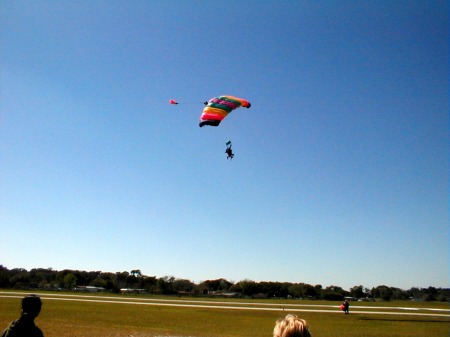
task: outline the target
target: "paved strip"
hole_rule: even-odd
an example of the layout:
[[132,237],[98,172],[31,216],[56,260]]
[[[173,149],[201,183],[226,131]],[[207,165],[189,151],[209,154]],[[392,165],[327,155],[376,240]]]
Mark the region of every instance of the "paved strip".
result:
[[[265,303],[231,302],[200,301],[182,300],[129,298],[131,297],[122,298],[105,296],[98,296],[59,294],[52,294],[36,293],[46,300],[86,302],[95,303],[107,303],[135,305],[175,307],[194,308],[201,308],[233,310],[279,311],[325,313],[342,314],[338,306],[330,305],[275,304]],[[450,310],[443,309],[423,308],[387,307],[378,307],[358,306],[352,308],[351,314],[392,315],[415,316],[444,317],[450,317]],[[0,292],[0,298],[20,298],[29,293],[7,292]],[[417,312],[410,311],[431,310],[436,311],[431,313]],[[405,310],[410,312],[389,311],[380,311],[378,310]],[[360,310],[361,309],[370,309],[370,311]],[[436,310],[440,312],[448,312],[446,313],[437,313]],[[314,307],[319,308],[321,309],[314,309]]]

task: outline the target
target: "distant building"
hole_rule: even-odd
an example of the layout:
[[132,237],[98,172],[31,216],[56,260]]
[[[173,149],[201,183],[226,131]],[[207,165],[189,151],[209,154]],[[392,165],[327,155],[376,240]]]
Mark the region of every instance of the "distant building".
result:
[[268,298],[268,295],[263,293],[259,293],[252,295],[251,298],[257,299],[261,299]]
[[136,294],[143,294],[147,292],[146,289],[139,289],[125,288],[121,288],[120,291],[121,293]]
[[210,296],[216,297],[231,298],[237,298],[241,297],[241,293],[237,292],[231,292],[213,291],[209,291],[208,294]]
[[77,291],[86,292],[102,292],[106,291],[106,289],[102,287],[88,286],[78,286],[73,290]]

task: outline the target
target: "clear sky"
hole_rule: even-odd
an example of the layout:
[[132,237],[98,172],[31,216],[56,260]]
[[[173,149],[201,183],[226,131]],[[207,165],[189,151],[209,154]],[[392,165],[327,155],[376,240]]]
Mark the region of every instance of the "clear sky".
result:
[[[241,280],[301,282],[344,287],[385,285],[407,289],[411,287],[449,287],[449,85],[449,1],[143,1],[22,1],[0,0],[1,55],[0,150],[0,263],[9,268],[46,268],[114,272],[138,269],[148,276],[185,278],[196,282],[223,277],[235,283]],[[224,94],[246,98],[253,107],[236,109],[217,127],[198,127],[204,100]],[[224,152],[227,140],[232,140],[235,158],[228,161]],[[169,105],[169,98],[190,104]]]

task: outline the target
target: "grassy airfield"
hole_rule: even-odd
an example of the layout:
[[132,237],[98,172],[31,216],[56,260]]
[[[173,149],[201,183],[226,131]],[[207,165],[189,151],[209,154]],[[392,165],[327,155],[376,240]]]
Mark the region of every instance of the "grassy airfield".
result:
[[[350,315],[345,315],[338,310],[339,302],[287,300],[250,300],[236,299],[232,300],[183,297],[160,297],[140,295],[133,296],[125,295],[85,294],[42,292],[43,310],[35,322],[43,331],[46,337],[113,337],[117,336],[150,337],[172,336],[181,337],[254,337],[271,336],[275,320],[289,313],[293,313],[307,320],[314,337],[324,336],[329,337],[372,337],[387,336],[398,337],[419,336],[448,337],[450,329],[450,309],[448,303],[428,302],[351,302]],[[21,292],[0,291],[0,330],[4,329],[10,321],[18,317],[20,309],[20,299],[26,294]]]

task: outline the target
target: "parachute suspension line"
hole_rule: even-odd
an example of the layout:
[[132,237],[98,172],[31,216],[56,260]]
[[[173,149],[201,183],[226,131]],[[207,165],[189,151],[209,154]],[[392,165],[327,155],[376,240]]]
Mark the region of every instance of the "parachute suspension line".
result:
[[169,104],[173,104],[176,105],[181,104],[185,105],[192,104],[205,104],[205,102],[179,102],[175,100],[171,99],[170,101],[169,99]]

